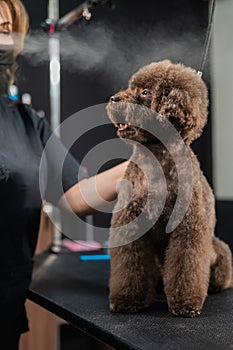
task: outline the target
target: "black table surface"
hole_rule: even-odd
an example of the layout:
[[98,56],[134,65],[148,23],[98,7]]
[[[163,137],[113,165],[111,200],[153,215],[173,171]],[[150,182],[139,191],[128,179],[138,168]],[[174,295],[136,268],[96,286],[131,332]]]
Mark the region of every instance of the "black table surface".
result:
[[227,290],[221,293],[209,295],[206,300],[201,315],[195,318],[189,318],[175,317],[168,312],[166,301],[163,294],[158,295],[156,303],[150,310],[134,314],[128,314],[110,313],[108,305],[108,284],[110,261],[80,261],[80,253],[71,252],[62,247],[61,253],[57,254],[46,251],[36,256],[32,282],[28,294],[28,298],[78,328],[116,349],[154,350],[183,349],[197,350],[216,349],[233,349],[233,289]]

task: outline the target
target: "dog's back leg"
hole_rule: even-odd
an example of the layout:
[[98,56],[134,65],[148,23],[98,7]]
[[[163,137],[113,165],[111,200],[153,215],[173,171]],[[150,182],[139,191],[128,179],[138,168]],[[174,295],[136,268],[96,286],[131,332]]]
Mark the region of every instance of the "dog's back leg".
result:
[[213,245],[216,256],[214,259],[214,262],[211,267],[210,276],[210,286],[209,291],[212,292],[217,292],[233,286],[232,271],[232,254],[230,249],[228,245],[224,242],[216,237],[214,237],[213,240]]

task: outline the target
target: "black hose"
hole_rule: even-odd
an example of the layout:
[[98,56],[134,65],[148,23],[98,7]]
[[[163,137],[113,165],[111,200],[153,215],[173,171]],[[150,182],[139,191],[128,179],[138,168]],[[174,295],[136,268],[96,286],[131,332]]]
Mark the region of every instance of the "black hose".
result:
[[208,51],[210,43],[211,34],[212,30],[214,13],[215,7],[215,0],[211,0],[209,11],[209,19],[208,24],[205,41],[202,55],[200,67],[198,71],[198,73],[201,77],[205,65],[208,53]]

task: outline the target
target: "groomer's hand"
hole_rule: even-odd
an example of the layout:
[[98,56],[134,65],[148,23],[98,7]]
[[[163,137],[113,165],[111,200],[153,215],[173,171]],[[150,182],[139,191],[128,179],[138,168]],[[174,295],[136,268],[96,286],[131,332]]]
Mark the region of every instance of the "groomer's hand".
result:
[[93,214],[99,210],[103,211],[111,208],[114,204],[117,197],[117,185],[124,175],[126,169],[130,161],[125,161],[120,164],[100,173],[95,176],[82,180],[67,191],[64,194],[59,201],[59,208],[66,210],[75,212],[79,216],[84,216]]

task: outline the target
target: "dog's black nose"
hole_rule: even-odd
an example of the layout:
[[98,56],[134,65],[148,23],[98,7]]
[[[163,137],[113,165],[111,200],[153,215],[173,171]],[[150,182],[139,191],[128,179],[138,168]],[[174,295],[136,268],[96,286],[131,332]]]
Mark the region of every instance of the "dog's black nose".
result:
[[115,95],[110,98],[111,102],[119,102],[120,101],[120,97],[117,95]]

